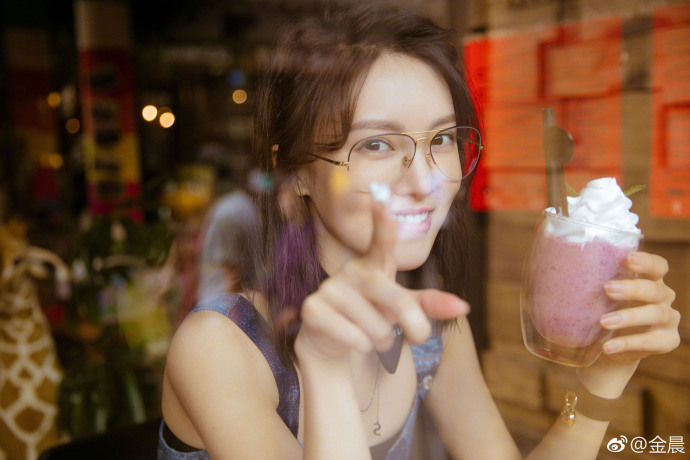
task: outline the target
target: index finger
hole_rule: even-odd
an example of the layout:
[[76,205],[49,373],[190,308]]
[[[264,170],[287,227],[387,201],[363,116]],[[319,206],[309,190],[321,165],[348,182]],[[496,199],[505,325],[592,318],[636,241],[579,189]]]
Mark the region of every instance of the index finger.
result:
[[393,219],[389,209],[388,204],[390,197],[390,188],[388,184],[381,184],[374,182],[370,185],[370,190],[372,198],[372,207],[373,229],[371,243],[370,247],[365,256],[368,260],[378,268],[389,274],[394,274],[397,269],[394,258],[394,251],[397,239],[397,222]]
[[669,266],[667,260],[660,256],[644,252],[638,252],[633,252],[628,255],[627,264],[630,270],[641,275],[645,278],[655,281],[661,280],[669,272]]

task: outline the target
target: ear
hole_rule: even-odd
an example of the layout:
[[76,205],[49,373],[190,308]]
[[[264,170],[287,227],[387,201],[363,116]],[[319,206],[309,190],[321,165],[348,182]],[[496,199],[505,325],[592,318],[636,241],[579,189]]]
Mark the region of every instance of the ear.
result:
[[307,167],[303,166],[295,174],[292,179],[294,189],[297,195],[301,197],[310,196],[309,177],[309,172],[307,171]]
[[276,168],[277,164],[277,158],[279,147],[279,145],[278,144],[274,144],[271,149],[272,163],[274,169]]

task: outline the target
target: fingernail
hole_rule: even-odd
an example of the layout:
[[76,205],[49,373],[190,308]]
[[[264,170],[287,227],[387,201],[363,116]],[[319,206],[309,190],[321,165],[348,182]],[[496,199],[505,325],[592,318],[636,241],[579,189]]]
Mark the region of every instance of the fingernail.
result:
[[369,187],[371,195],[374,200],[379,202],[386,203],[389,201],[391,192],[389,185],[384,183],[372,182]]
[[620,323],[622,319],[621,315],[614,313],[608,313],[610,314],[603,315],[600,320],[601,324],[606,327],[616,326]]
[[643,262],[643,256],[640,254],[636,252],[631,252],[628,256],[628,261],[630,265],[637,266],[641,265]]
[[621,348],[619,343],[615,341],[605,343],[603,348],[604,352],[608,354],[614,353],[618,352]]
[[615,281],[607,281],[605,284],[604,288],[606,292],[614,294],[618,294],[622,292],[624,288],[623,284],[619,282]]

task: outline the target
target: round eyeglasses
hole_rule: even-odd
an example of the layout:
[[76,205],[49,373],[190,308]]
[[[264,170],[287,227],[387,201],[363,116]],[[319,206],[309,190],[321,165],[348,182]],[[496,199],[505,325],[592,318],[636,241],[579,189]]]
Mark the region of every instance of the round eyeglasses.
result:
[[362,191],[368,191],[372,182],[386,183],[392,185],[400,179],[413,162],[419,140],[428,139],[429,148],[425,156],[428,164],[436,166],[441,174],[449,181],[458,182],[467,177],[476,167],[483,147],[480,132],[474,127],[456,127],[439,130],[386,134],[369,137],[356,142],[350,150],[347,161],[338,161],[309,152],[307,153],[312,156],[338,166],[347,166],[349,177],[355,187]]

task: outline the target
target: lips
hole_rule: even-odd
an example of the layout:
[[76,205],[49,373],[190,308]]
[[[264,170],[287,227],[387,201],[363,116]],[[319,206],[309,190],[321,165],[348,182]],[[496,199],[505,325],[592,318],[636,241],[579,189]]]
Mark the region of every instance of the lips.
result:
[[396,215],[395,217],[398,223],[405,224],[420,224],[428,218],[429,212],[424,212],[420,213],[401,215]]
[[398,225],[398,229],[411,231],[415,233],[424,233],[429,230],[431,223],[431,215],[434,209],[424,208],[422,209],[412,209],[396,211],[393,213]]

